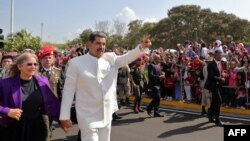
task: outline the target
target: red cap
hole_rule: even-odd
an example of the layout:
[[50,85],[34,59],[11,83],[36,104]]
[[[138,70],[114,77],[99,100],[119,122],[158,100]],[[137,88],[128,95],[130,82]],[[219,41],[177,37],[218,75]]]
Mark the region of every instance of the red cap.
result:
[[55,50],[56,50],[58,49],[54,46],[50,45],[46,45],[42,47],[36,54],[38,57],[39,58],[41,59],[45,57],[45,56],[52,55],[56,56],[56,54]]
[[137,61],[142,61],[143,59],[144,58],[140,57],[135,60]]

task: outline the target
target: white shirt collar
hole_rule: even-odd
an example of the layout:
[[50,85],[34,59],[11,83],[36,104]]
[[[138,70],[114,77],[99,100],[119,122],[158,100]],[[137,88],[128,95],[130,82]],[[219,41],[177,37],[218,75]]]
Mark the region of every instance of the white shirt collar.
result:
[[45,71],[49,71],[49,73],[52,69],[52,67],[48,68],[43,67],[43,68]]
[[222,61],[218,61],[214,59],[216,63],[216,64],[220,64],[221,62]]

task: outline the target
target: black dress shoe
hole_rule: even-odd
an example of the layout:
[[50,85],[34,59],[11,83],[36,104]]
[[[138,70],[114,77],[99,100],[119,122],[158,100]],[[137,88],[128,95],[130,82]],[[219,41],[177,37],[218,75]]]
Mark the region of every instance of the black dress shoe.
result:
[[213,123],[215,123],[215,120],[213,118],[209,118],[208,122]]
[[147,114],[151,117],[152,117],[152,113],[150,109],[148,107],[147,110]]
[[215,124],[216,126],[223,127],[225,125],[220,121],[216,121]]
[[163,117],[165,116],[158,113],[154,113],[154,117]]
[[122,119],[122,117],[117,115],[115,112],[112,116],[113,118],[113,120]]
[[202,111],[201,114],[203,116],[207,114],[207,112],[206,111]]

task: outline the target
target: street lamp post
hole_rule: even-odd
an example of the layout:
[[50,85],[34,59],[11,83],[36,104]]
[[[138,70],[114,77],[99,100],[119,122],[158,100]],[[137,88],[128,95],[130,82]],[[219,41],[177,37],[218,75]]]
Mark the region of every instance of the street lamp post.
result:
[[196,41],[198,41],[198,35],[197,28],[194,28],[195,38]]
[[44,23],[41,23],[41,41],[43,41],[43,27]]
[[10,23],[10,27],[11,37],[13,37],[13,33],[14,21],[14,0],[11,0],[11,14]]

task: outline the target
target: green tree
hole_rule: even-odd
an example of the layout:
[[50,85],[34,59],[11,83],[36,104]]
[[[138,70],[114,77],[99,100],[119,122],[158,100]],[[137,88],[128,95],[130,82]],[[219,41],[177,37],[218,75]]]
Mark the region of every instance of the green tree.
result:
[[124,42],[124,44],[127,46],[125,47],[130,49],[132,48],[139,43],[141,38],[140,34],[140,30],[142,27],[142,20],[135,20],[131,22],[128,25],[128,32],[125,37]]
[[250,38],[249,39],[250,33],[250,22],[246,20],[243,20],[232,14],[228,14],[222,11],[218,13],[213,12],[209,9],[202,9],[198,6],[194,5],[182,5],[180,6],[174,7],[168,11],[168,17],[159,21],[155,27],[151,31],[152,38],[154,46],[162,46],[166,48],[176,48],[176,43],[182,43],[188,39],[193,41],[197,41],[195,34],[200,38],[204,40],[208,43],[210,43],[216,39],[220,39],[220,40],[224,41],[227,34],[232,34],[235,40],[242,40],[243,43],[248,43]]
[[36,50],[40,49],[41,45],[41,38],[37,36],[35,37],[32,36],[29,32],[24,29],[22,29],[22,30],[16,33],[14,33],[13,38],[10,38],[10,35],[8,38],[5,45],[4,51],[8,52],[10,51],[14,51],[19,52],[23,51],[23,50],[28,48],[36,51]]
[[122,47],[124,47],[123,41],[123,37],[120,35],[115,34],[108,36],[106,43],[107,49],[110,50],[111,50],[113,45],[116,44],[117,44]]
[[[174,7],[167,12],[167,17],[163,19],[156,23],[145,23],[141,20],[137,20],[131,21],[128,25],[128,31],[125,36],[120,35],[122,31],[123,27],[118,21],[114,21],[115,34],[109,33],[108,28],[108,21],[96,22],[96,29],[98,29],[106,32],[108,37],[107,42],[107,47],[111,46],[115,43],[120,45],[126,48],[130,49],[137,45],[142,37],[150,33],[152,42],[153,48],[159,47],[168,48],[176,48],[177,43],[182,43],[186,40],[196,41],[199,39],[203,39],[205,42],[210,43],[217,39],[219,39],[225,42],[225,37],[229,34],[233,36],[235,41],[239,42],[243,42],[246,46],[250,45],[250,22],[247,20],[241,19],[236,16],[232,14],[225,13],[224,11],[218,12],[213,12],[209,9],[203,9],[199,6],[193,5],[183,5]],[[87,29],[82,32],[81,37],[82,43],[86,44],[88,40],[88,36],[92,31],[91,29]]]
[[93,32],[92,29],[88,28],[90,29],[85,29],[80,35],[81,41],[83,44],[87,44],[89,39],[89,35]]

